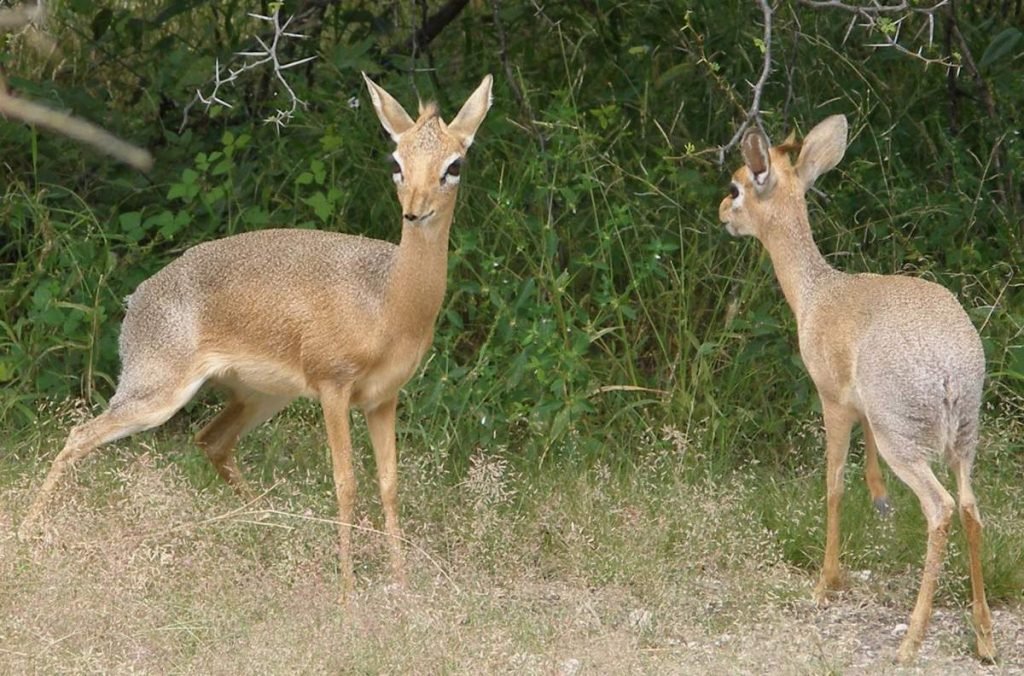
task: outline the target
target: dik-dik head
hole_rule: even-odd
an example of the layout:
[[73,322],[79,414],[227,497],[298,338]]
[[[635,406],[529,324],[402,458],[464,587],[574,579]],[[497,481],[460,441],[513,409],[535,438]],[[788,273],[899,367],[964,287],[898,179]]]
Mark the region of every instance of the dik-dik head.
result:
[[373,103],[380,121],[397,146],[391,157],[392,173],[406,224],[428,226],[443,216],[449,216],[454,208],[462,166],[466,153],[491,104],[492,77],[487,74],[453,120],[447,124],[441,119],[436,104],[420,104],[419,117],[414,121],[394,98],[363,74]]
[[[805,193],[819,176],[837,165],[845,151],[847,139],[847,121],[843,115],[834,115],[825,119],[810,131],[801,145],[788,138],[781,146],[771,147],[768,138],[760,129],[751,128],[744,136],[740,145],[745,164],[734,172],[728,194],[720,203],[719,216],[729,233],[735,236],[753,236],[761,238],[764,228],[770,227],[775,212],[786,209],[795,202],[802,203]],[[795,164],[791,163],[789,153],[797,149],[801,150]]]

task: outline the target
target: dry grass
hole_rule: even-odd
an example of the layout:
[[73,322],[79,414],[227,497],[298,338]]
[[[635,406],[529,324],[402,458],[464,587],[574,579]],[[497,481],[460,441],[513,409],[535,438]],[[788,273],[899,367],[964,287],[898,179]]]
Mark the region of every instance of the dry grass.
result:
[[[410,586],[402,592],[388,587],[385,546],[364,515],[355,550],[359,590],[350,608],[340,607],[329,490],[313,496],[306,477],[279,482],[258,504],[245,508],[218,486],[203,486],[160,458],[186,451],[179,437],[128,441],[101,460],[88,462],[51,511],[51,523],[42,539],[20,544],[13,532],[38,476],[13,478],[0,498],[0,673],[493,673],[898,673],[892,661],[916,582],[917,569],[878,581],[852,575],[851,589],[826,610],[810,603],[811,574],[785,563],[777,538],[748,513],[757,487],[749,474],[719,483],[690,483],[671,473],[674,449],[647,455],[633,476],[616,478],[608,468],[553,468],[543,482],[519,475],[501,454],[476,456],[462,482],[443,476],[445,470],[407,454],[402,470],[405,525],[409,539]],[[914,673],[1024,673],[1024,611],[1015,605],[995,609],[996,636],[1003,662],[987,668],[973,659],[970,630],[963,607],[940,607]],[[371,481],[363,480],[360,513],[379,521]]]

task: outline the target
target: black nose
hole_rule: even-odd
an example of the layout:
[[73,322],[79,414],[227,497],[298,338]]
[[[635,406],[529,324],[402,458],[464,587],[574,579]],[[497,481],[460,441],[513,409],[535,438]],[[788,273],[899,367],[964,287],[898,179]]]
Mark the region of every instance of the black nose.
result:
[[405,213],[404,215],[404,219],[411,222],[417,220],[418,216],[415,214],[409,213]]

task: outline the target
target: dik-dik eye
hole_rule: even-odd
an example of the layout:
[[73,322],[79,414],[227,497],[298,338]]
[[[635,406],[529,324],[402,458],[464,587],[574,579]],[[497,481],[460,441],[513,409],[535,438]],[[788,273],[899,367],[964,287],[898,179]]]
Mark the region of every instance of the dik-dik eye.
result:
[[403,177],[402,169],[400,164],[396,158],[392,156],[390,159],[390,166],[393,180],[396,184],[401,182]]
[[441,183],[451,185],[458,184],[463,160],[461,158],[457,158],[450,162],[441,178]]
[[734,200],[738,198],[740,193],[739,188],[737,184],[733,182],[729,187],[729,193],[730,197]]

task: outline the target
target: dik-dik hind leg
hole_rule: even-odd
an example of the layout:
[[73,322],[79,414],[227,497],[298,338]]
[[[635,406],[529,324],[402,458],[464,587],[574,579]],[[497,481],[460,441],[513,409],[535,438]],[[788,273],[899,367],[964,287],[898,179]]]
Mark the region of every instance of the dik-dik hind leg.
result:
[[972,617],[976,636],[977,652],[980,658],[987,661],[995,661],[996,655],[993,638],[991,613],[986,598],[984,586],[981,557],[982,541],[982,520],[970,482],[971,463],[966,460],[960,460],[952,465],[957,479],[960,516],[965,532],[968,547],[970,576],[972,593]]
[[827,512],[826,543],[822,571],[814,593],[815,598],[819,604],[827,603],[827,592],[842,587],[842,575],[839,561],[841,501],[844,493],[844,469],[849,447],[850,433],[857,418],[855,413],[844,406],[835,402],[828,401],[823,398],[822,402],[826,435],[827,473],[826,477],[827,499]]
[[346,602],[354,588],[354,576],[351,552],[351,531],[356,493],[356,479],[352,462],[352,451],[350,433],[350,389],[346,386],[332,386],[322,388],[320,396],[332,458],[333,476],[337,495],[339,524],[338,528],[339,542],[340,570],[343,582],[342,603]]
[[876,443],[870,425],[864,416],[860,420],[865,442],[865,480],[874,506],[880,515],[884,517],[889,515],[891,508],[884,479],[881,471]]
[[398,503],[397,454],[395,428],[397,396],[365,414],[375,454],[381,499],[385,518],[385,526],[390,548],[392,572],[395,583],[402,587],[405,583],[405,575],[401,533],[398,517]]
[[204,451],[220,477],[244,499],[250,499],[253,493],[239,470],[234,454],[234,450],[240,438],[284,408],[291,400],[287,397],[275,397],[253,393],[241,393],[232,390],[231,397],[225,407],[207,424],[196,434],[195,441]]
[[115,394],[109,409],[92,419],[73,428],[70,433],[63,448],[54,461],[28,512],[19,529],[19,537],[24,539],[30,536],[52,493],[67,470],[101,445],[159,425],[165,422],[187,402],[198,388],[200,383],[181,383],[177,389],[160,391],[143,399],[133,399]]
[[934,594],[943,563],[952,515],[956,502],[935,476],[928,462],[929,450],[914,441],[895,434],[888,434],[877,428],[873,431],[881,453],[893,471],[917,496],[927,521],[928,533],[927,548],[917,601],[910,617],[908,630],[896,656],[901,665],[914,662],[931,618]]

